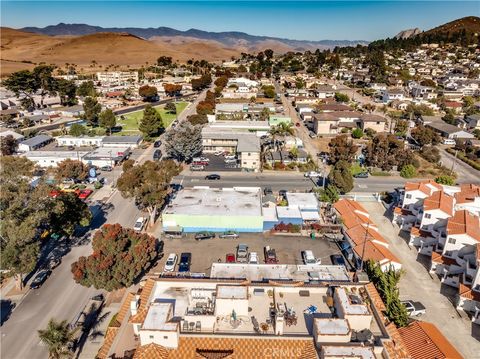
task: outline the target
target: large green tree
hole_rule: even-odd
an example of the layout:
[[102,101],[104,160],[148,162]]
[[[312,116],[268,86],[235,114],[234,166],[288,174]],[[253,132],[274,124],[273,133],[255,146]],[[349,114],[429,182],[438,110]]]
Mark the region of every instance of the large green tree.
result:
[[84,81],[78,86],[77,90],[77,94],[78,96],[87,97],[96,97],[97,95],[93,81]]
[[13,136],[12,135],[8,135],[8,136],[1,137],[1,153],[3,156],[10,155],[14,154],[18,146],[17,142]]
[[335,137],[329,142],[330,156],[330,162],[335,163],[341,160],[351,163],[354,159],[358,149],[358,146],[354,144],[352,140],[348,138],[348,135],[341,135]]
[[436,145],[440,143],[441,139],[439,135],[432,129],[428,127],[421,125],[416,127],[411,131],[411,136],[418,144],[418,145],[422,147],[426,145]]
[[84,117],[87,122],[92,126],[96,126],[98,123],[99,117],[101,110],[101,104],[99,104],[95,97],[86,97],[83,105],[84,113]]
[[170,157],[180,161],[189,161],[202,151],[202,137],[201,133],[202,129],[201,125],[194,126],[188,121],[184,121],[174,129],[169,129],[165,135],[165,145],[167,153]]
[[150,105],[147,105],[144,110],[142,119],[139,126],[139,130],[144,134],[146,138],[152,138],[160,135],[164,128],[162,119],[160,114],[156,110],[155,108]]
[[344,194],[350,192],[354,186],[353,177],[350,170],[350,164],[343,160],[339,160],[334,166],[330,172],[328,177],[330,185],[334,186],[340,193]]
[[391,171],[395,165],[402,169],[402,167],[409,164],[414,164],[414,157],[412,151],[404,148],[405,147],[403,141],[397,140],[395,136],[391,134],[377,134],[368,144],[364,152],[366,159],[366,165],[374,167],[378,167],[385,171]]
[[76,104],[77,103],[76,98],[76,92],[77,88],[74,82],[72,81],[67,80],[63,79],[57,79],[56,82],[56,89],[60,98],[61,104],[65,106],[71,106]]
[[110,291],[131,286],[134,282],[141,274],[149,269],[156,259],[161,248],[156,238],[146,233],[140,233],[128,228],[124,228],[118,224],[106,224],[99,230],[95,234],[92,241],[93,254],[87,257],[80,257],[77,262],[73,263],[71,268],[73,275],[75,281],[83,285],[88,287],[93,285],[97,290],[101,288]]
[[170,183],[173,177],[180,173],[181,167],[171,160],[163,160],[159,162],[148,161],[141,165],[131,166],[124,171],[117,182],[117,187],[124,198],[134,198],[136,203],[142,208],[146,208],[150,215],[150,224],[153,224],[156,218],[157,210],[163,206],[165,199],[170,192]]
[[58,322],[53,319],[50,319],[46,328],[42,330],[38,330],[38,335],[41,342],[47,347],[49,354],[49,359],[53,359],[72,358],[74,354],[70,349],[74,341],[76,330],[70,330],[69,324],[66,320]]
[[30,185],[30,181],[33,176],[34,164],[30,161],[23,157],[2,156],[0,160],[1,175],[0,180],[0,207],[2,222],[0,229],[0,257],[1,269],[9,271],[15,276],[18,288],[23,288],[23,275],[33,270],[37,264],[40,247],[40,235],[47,227],[71,236],[76,225],[89,225],[91,214],[85,203],[72,194],[63,194],[55,198],[50,197],[51,186],[41,182],[35,186]]
[[78,160],[66,159],[59,163],[55,169],[55,174],[57,179],[62,180],[67,179],[84,180],[88,175],[88,167],[82,162]]
[[112,110],[111,109],[107,109],[103,111],[102,111],[99,116],[99,126],[106,129],[109,134],[111,134],[111,129],[116,126],[116,117]]

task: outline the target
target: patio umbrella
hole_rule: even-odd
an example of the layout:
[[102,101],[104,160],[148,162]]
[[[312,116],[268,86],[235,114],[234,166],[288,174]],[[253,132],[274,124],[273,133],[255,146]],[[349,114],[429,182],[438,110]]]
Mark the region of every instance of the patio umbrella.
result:
[[237,320],[237,316],[235,311],[233,308],[232,313],[232,317],[235,322]]

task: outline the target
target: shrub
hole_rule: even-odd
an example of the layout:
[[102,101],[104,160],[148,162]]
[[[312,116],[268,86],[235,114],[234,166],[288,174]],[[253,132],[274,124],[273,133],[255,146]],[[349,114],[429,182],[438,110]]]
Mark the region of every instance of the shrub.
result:
[[412,165],[407,165],[403,166],[400,172],[400,176],[404,178],[411,178],[415,177],[417,173],[416,168]]
[[355,128],[352,132],[351,134],[353,138],[358,139],[362,138],[364,134],[364,132],[359,128]]
[[375,176],[390,176],[392,175],[388,172],[384,171],[374,171],[370,172],[370,175]]
[[441,175],[435,178],[435,182],[441,184],[446,185],[450,185],[450,186],[455,184],[455,178],[451,176],[447,175]]

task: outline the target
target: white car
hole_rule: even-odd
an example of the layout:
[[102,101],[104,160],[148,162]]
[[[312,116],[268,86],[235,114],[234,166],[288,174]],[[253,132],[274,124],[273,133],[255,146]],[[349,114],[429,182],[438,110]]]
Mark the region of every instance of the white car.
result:
[[133,227],[134,230],[139,232],[142,231],[143,228],[145,223],[145,218],[143,217],[139,217],[136,221]]
[[320,264],[320,259],[316,259],[312,251],[310,250],[306,250],[302,252],[302,257],[305,265]]
[[176,264],[178,259],[176,254],[174,253],[170,253],[167,258],[164,268],[164,271],[167,272],[173,272],[175,269]]
[[418,316],[422,315],[426,313],[426,309],[425,307],[422,303],[413,301],[411,300],[407,300],[401,302],[405,307],[410,317],[411,316]]
[[313,177],[320,177],[321,175],[320,173],[313,171],[309,171],[304,174],[304,177],[312,178]]
[[224,156],[225,160],[236,160],[236,156],[231,155],[228,155]]
[[258,255],[256,252],[250,252],[249,256],[249,260],[248,263],[251,264],[259,264]]

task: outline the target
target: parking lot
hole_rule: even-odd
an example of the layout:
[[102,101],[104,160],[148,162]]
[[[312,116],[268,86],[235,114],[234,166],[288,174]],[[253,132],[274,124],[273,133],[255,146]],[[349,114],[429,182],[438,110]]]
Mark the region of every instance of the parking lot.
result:
[[213,239],[201,241],[196,241],[191,234],[181,239],[164,239],[164,256],[150,272],[157,274],[162,273],[168,253],[176,253],[179,257],[182,252],[192,252],[191,272],[200,273],[204,273],[209,276],[212,262],[225,262],[226,253],[232,253],[236,254],[236,246],[241,243],[249,246],[249,252],[257,252],[261,264],[264,263],[264,246],[268,245],[276,250],[277,257],[280,264],[303,264],[301,251],[311,249],[317,258],[321,259],[321,264],[331,264],[330,255],[335,254],[340,254],[340,251],[335,243],[330,242],[325,239],[317,239],[313,240],[307,237],[303,237],[291,235],[272,235],[268,233],[241,233],[238,239],[221,239],[217,237]]
[[200,157],[205,157],[209,159],[209,163],[205,168],[203,171],[199,171],[200,173],[204,172],[213,173],[221,171],[222,172],[240,172],[241,169],[238,165],[238,163],[236,168],[232,168],[231,166],[227,167],[224,161],[225,159],[223,155],[216,156],[213,154],[204,154]]

